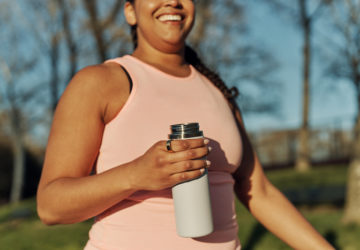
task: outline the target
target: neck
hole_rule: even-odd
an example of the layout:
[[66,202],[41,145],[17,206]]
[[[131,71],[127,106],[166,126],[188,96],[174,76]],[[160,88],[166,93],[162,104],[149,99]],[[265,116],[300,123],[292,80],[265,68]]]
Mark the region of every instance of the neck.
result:
[[144,46],[138,46],[135,50],[132,55],[137,58],[143,61],[153,65],[166,65],[170,67],[182,67],[186,65],[185,57],[184,56],[185,49],[183,46],[181,49],[174,52],[166,52],[158,50],[155,48],[149,46],[148,48],[144,48]]

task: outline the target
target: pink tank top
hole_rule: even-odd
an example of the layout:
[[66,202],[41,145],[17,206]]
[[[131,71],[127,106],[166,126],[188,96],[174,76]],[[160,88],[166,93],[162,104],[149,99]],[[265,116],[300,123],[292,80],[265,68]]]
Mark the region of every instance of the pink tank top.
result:
[[170,130],[169,125],[180,123],[198,122],[205,137],[209,139],[212,150],[207,158],[213,163],[209,169],[210,190],[215,230],[212,234],[201,238],[182,238],[176,234],[175,220],[171,189],[153,192],[145,191],[139,191],[96,217],[95,222],[90,231],[86,250],[96,249],[117,250],[142,250],[146,249],[163,250],[189,249],[194,250],[228,250],[241,249],[237,234],[237,224],[235,210],[233,189],[234,181],[231,175],[240,164],[242,156],[242,146],[239,132],[228,104],[220,91],[204,76],[191,66],[191,74],[186,77],[176,77],[165,73],[149,65],[134,57],[128,55],[123,57],[110,60],[123,66],[128,72],[133,82],[133,88],[127,101],[116,117],[105,126],[96,168],[99,173],[128,162],[144,154],[149,147],[159,140],[166,140]]

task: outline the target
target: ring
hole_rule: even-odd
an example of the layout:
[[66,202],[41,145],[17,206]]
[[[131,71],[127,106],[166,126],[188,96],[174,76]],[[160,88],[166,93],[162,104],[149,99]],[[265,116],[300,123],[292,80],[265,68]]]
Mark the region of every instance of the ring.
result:
[[168,151],[172,151],[171,146],[171,141],[172,141],[171,139],[167,140],[166,145],[167,152]]

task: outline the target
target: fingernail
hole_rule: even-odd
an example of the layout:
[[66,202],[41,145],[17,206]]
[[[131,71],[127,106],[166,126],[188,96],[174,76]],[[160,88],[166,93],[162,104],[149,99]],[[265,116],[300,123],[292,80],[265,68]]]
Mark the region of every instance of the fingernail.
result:
[[212,149],[212,147],[208,147],[208,148],[209,153]]
[[205,169],[203,167],[201,170],[200,168],[200,172],[202,175],[205,171]]
[[206,161],[206,165],[207,167],[211,165],[211,161],[207,160]]
[[208,139],[204,139],[204,144],[207,145],[210,141]]

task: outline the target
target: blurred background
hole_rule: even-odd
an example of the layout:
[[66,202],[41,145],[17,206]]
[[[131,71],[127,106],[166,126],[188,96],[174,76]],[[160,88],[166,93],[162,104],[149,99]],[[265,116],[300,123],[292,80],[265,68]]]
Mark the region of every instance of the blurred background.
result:
[[[188,42],[197,50],[204,62],[217,71],[229,86],[235,86],[241,91],[237,100],[242,110],[246,127],[268,177],[300,210],[321,233],[338,249],[360,249],[360,108],[360,0],[197,0],[197,20]],[[46,227],[37,219],[35,196],[53,113],[59,98],[74,74],[80,69],[88,65],[100,63],[107,59],[131,53],[132,47],[129,28],[123,17],[123,0],[0,0],[0,249],[83,249],[92,220],[74,225]],[[239,226],[239,236],[244,249],[290,249],[255,221],[242,205],[236,204]]]

